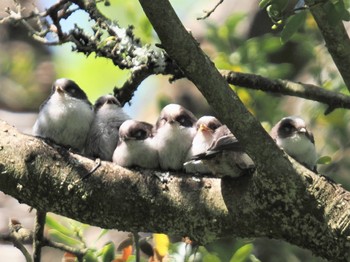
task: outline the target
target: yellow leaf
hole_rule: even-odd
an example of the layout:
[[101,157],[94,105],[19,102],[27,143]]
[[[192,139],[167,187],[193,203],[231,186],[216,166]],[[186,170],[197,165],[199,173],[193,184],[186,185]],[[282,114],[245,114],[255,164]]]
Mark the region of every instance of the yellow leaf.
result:
[[155,248],[160,256],[163,257],[168,254],[168,251],[170,242],[168,236],[164,234],[153,234],[153,237]]

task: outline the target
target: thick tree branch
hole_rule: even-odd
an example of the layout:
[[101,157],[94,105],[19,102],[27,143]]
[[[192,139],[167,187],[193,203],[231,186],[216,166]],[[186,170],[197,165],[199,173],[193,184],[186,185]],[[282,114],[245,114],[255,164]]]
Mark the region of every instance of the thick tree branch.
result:
[[350,40],[345,28],[342,20],[340,19],[337,21],[332,21],[329,15],[329,9],[333,8],[331,1],[327,0],[305,0],[306,4],[310,7],[311,14],[312,14],[322,34],[326,44],[327,48],[335,63],[349,91],[350,91]]
[[53,148],[40,139],[18,133],[14,128],[0,121],[0,190],[38,209],[54,212],[80,221],[105,228],[114,228],[127,231],[162,232],[172,234],[186,234],[203,243],[222,237],[266,237],[286,240],[294,244],[310,249],[316,254],[335,261],[345,261],[349,254],[350,236],[350,193],[324,178],[313,173],[292,161],[299,174],[290,173],[281,170],[280,177],[290,177],[284,181],[270,180],[258,173],[236,179],[201,178],[185,174],[169,174],[148,170],[132,171],[103,161],[101,167],[86,180],[80,179],[95,165],[94,161],[68,152],[60,147]]
[[[184,27],[170,4],[167,0],[158,0],[152,1],[140,0],[141,5],[158,35],[166,52],[176,63],[181,69],[189,80],[194,83],[212,107],[221,121],[227,125],[230,129],[245,146],[247,153],[251,156],[258,168],[263,174],[271,171],[279,174],[282,169],[288,172],[293,172],[289,162],[281,156],[279,148],[277,146],[260,124],[247,109],[233,90],[229,86],[227,82],[220,74],[210,59],[206,56],[192,36]],[[277,175],[273,178],[278,180],[282,178]],[[162,22],[167,20],[167,24]]]
[[[287,195],[300,195],[305,194],[304,190],[300,187],[288,180],[297,175],[287,160],[280,154],[279,150],[260,124],[247,110],[237,96],[229,87],[227,83],[219,73],[209,58],[205,55],[191,35],[187,32],[170,4],[168,0],[156,0],[152,1],[140,0],[141,5],[152,24],[160,39],[164,48],[169,55],[183,71],[188,79],[194,83],[204,96],[220,118],[230,129],[245,146],[248,154],[252,157],[257,166],[260,183],[266,182],[271,185],[276,183],[279,185],[279,189]],[[295,199],[295,202],[291,205],[297,205],[301,204],[304,208],[308,205],[308,201],[315,201],[310,199],[302,204],[299,200]],[[323,251],[315,250],[314,250],[311,244],[308,248],[321,255],[326,248],[325,246]],[[340,260],[344,260],[343,254],[338,254],[332,257],[336,257]],[[283,211],[293,214],[294,210],[288,208]],[[274,199],[274,204],[279,205],[279,200]],[[281,176],[281,172],[289,174]],[[270,205],[264,207],[270,209]],[[238,211],[237,206],[233,210]],[[269,217],[266,213],[263,217]],[[255,225],[260,227],[254,223],[249,226]],[[167,24],[162,22],[167,20]],[[237,205],[241,208],[245,206]],[[304,244],[301,241],[299,245]],[[253,216],[257,214],[251,213]]]

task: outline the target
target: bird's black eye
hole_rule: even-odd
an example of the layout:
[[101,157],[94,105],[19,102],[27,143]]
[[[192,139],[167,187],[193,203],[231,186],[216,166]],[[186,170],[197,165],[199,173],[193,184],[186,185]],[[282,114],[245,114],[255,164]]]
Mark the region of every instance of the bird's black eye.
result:
[[189,127],[193,126],[193,123],[190,118],[186,115],[181,115],[175,118],[175,120],[181,125],[185,127]]
[[76,94],[76,89],[71,86],[67,86],[65,89],[67,93],[68,93],[72,96],[74,96],[75,92]]
[[295,127],[294,126],[290,124],[287,124],[282,127],[282,128],[285,133],[289,133],[293,131],[294,129],[295,131]]
[[214,123],[209,123],[208,125],[209,129],[210,129],[214,131],[221,125]]
[[147,132],[145,130],[141,129],[137,129],[133,134],[133,138],[134,137],[138,140],[143,140],[147,138]]

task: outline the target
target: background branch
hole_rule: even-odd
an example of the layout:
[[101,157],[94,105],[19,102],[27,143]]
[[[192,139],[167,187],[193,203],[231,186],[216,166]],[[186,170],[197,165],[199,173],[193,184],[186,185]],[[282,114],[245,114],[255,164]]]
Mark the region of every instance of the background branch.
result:
[[252,89],[265,91],[265,92],[283,95],[287,95],[299,97],[319,102],[329,106],[328,107],[324,114],[330,114],[334,109],[339,108],[343,108],[350,109],[350,97],[346,95],[339,93],[331,91],[325,89],[311,84],[299,83],[291,81],[279,79],[274,80],[257,75],[253,74],[243,73],[226,70],[220,70],[220,72],[230,85],[231,84]]
[[310,8],[310,10],[325,41],[326,46],[349,91],[350,89],[350,70],[349,72],[350,64],[350,40],[343,23],[341,19],[335,20],[330,18],[329,13],[330,8],[334,8],[329,0],[322,0],[318,1],[310,0],[305,0],[305,2]]
[[[122,69],[132,69],[130,78],[126,81],[122,87],[114,89],[114,94],[123,105],[131,100],[140,83],[149,76],[155,74],[172,75],[171,81],[185,77],[185,75],[174,60],[161,50],[154,47],[142,46],[139,40],[132,34],[132,28],[128,28],[125,32],[129,32],[123,37],[129,37],[128,41],[132,51],[126,55],[129,59],[117,52],[120,48],[118,44],[120,36],[115,32],[118,25],[112,22],[99,11],[96,5],[95,1],[89,0],[85,1],[79,0],[70,1],[62,0],[52,6],[44,12],[34,12],[27,17],[23,17],[21,11],[21,6],[17,5],[16,11],[9,10],[9,16],[2,19],[2,23],[10,21],[24,23],[28,25],[28,29],[35,39],[45,44],[52,44],[56,45],[71,42],[75,44],[75,51],[84,53],[86,56],[94,53],[98,56],[112,60],[116,66]],[[220,71],[229,83],[243,87],[254,89],[285,95],[290,95],[324,103],[329,107],[325,112],[327,114],[338,108],[350,108],[350,102],[349,97],[339,93],[327,90],[323,88],[308,84],[297,83],[281,79],[273,80],[258,75],[221,70]],[[89,14],[90,18],[94,20],[100,29],[94,28],[95,32],[95,36],[88,36],[81,28],[76,27],[67,34],[63,32],[60,25],[61,19],[66,19],[77,9],[69,9],[73,2]],[[327,26],[323,18],[320,22],[325,28],[325,37],[333,37],[329,32],[336,34],[338,41],[343,41],[347,42],[346,34],[341,29]],[[41,30],[37,31],[26,21],[31,19],[39,19],[39,23]],[[56,33],[59,41],[53,42],[48,42],[45,36],[48,32]],[[322,14],[320,10],[316,9],[323,5],[318,3],[316,6],[312,6],[311,10],[316,10],[315,16]],[[42,20],[47,16],[51,18],[53,22],[51,26]],[[143,55],[137,54],[135,47],[144,49],[143,53],[148,55]],[[101,30],[105,30],[110,36],[106,38],[101,38],[102,34]],[[345,63],[347,59],[337,59]],[[342,50],[334,48],[338,52]],[[346,63],[343,67],[348,68]],[[340,42],[337,45],[343,46]],[[347,45],[343,44],[345,49]]]

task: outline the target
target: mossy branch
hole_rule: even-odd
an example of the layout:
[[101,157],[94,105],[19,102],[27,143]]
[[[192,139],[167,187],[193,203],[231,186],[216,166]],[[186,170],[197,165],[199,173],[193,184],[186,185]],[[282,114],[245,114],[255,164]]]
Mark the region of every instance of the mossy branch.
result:
[[283,240],[311,250],[317,255],[336,261],[345,261],[349,254],[350,214],[350,193],[321,176],[312,173],[281,153],[286,160],[290,159],[297,174],[281,170],[278,176],[290,178],[282,180],[275,179],[276,174],[272,172],[264,174],[259,170],[252,175],[234,179],[227,178],[199,177],[182,173],[166,173],[154,170],[129,170],[105,161],[87,180],[80,179],[96,164],[93,160],[71,153],[60,147],[53,147],[40,139],[22,134],[4,122],[0,122],[0,190],[35,208],[56,213],[96,226],[128,231],[161,232],[172,234],[185,234],[201,243],[205,243],[221,237],[266,237]]

